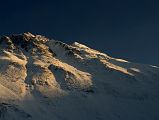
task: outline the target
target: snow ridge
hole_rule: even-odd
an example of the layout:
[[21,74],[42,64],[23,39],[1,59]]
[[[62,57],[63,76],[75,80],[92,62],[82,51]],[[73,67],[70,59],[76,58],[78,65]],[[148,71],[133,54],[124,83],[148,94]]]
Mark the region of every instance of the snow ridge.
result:
[[2,36],[0,39],[0,119],[7,120],[17,119],[28,120],[67,120],[65,119],[74,120],[86,120],[90,119],[95,120],[132,120],[136,119],[147,120],[152,120],[159,119],[159,114],[155,111],[159,111],[159,87],[158,89],[159,81],[159,68],[155,66],[135,63],[120,59],[110,57],[106,54],[88,47],[75,41],[73,44],[69,45],[60,41],[52,40],[40,35],[34,35],[28,32],[28,33],[19,34],[7,36]]

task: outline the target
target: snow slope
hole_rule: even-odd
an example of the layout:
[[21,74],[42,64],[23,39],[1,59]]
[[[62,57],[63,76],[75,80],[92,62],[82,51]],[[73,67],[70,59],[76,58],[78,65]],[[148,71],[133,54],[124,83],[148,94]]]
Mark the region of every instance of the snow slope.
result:
[[5,120],[80,120],[155,120],[159,119],[159,76],[159,67],[150,65],[139,64],[120,59],[113,58],[105,54],[81,44],[75,41],[71,46],[60,41],[52,40],[40,35],[34,35],[30,33],[21,34],[6,36],[2,36],[0,39],[0,119]]

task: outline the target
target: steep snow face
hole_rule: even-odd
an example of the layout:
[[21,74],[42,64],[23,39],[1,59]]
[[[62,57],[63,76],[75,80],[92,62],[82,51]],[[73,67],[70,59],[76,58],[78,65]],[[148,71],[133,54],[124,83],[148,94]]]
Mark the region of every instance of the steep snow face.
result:
[[158,110],[159,112],[159,67],[156,66],[139,64],[120,59],[113,58],[105,54],[81,44],[75,41],[71,46],[60,41],[52,40],[40,35],[34,35],[30,33],[25,33],[16,35],[4,36],[0,38],[0,119],[7,120],[21,119],[24,120],[67,120],[86,120],[90,119],[95,120],[151,120],[155,120],[159,119]]

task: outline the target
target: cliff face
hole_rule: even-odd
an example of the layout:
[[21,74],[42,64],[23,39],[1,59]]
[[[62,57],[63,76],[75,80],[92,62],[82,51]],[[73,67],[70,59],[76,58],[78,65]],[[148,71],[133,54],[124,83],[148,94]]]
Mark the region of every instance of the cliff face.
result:
[[17,34],[19,35],[2,36],[0,39],[0,119],[6,120],[19,119],[30,119],[49,120],[56,119],[54,120],[78,119],[109,120],[139,119],[148,120],[159,119],[157,112],[159,109],[159,68],[155,66],[139,64],[120,59],[113,58],[103,53],[76,42],[71,45],[66,44],[60,41],[52,40],[40,35],[34,35],[30,33]]

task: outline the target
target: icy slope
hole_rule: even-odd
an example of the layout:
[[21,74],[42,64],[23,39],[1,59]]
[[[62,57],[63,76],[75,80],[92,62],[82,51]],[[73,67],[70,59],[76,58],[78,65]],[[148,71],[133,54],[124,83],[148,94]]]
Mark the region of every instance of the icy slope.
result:
[[25,33],[23,34],[5,36],[1,37],[0,42],[0,119],[5,120],[37,120],[86,120],[90,119],[95,120],[158,120],[159,118],[158,111],[159,113],[159,68],[155,66],[132,63],[128,61],[114,58],[76,42],[71,45],[66,44],[62,42],[54,40],[50,40],[43,36],[39,35],[33,35],[30,33]]

